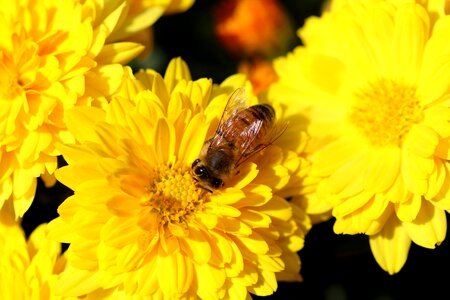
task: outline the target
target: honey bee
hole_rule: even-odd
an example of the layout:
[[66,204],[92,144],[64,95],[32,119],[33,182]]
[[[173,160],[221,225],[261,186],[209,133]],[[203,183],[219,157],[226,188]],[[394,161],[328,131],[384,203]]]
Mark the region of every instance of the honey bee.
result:
[[213,137],[205,142],[198,158],[192,164],[193,177],[199,184],[203,188],[211,192],[216,189],[223,187],[225,182],[232,176],[238,173],[238,169],[241,164],[257,153],[261,151],[270,145],[283,133],[287,126],[287,123],[276,122],[275,110],[269,104],[260,104],[249,106],[246,103],[248,99],[245,88],[241,87],[236,90],[228,100],[216,131]]

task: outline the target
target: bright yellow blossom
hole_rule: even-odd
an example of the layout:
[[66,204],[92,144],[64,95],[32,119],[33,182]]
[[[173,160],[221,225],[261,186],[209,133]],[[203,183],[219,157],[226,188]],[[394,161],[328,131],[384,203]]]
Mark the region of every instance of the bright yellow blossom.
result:
[[309,176],[317,185],[314,195],[332,206],[332,213],[336,220],[334,227],[335,232],[349,234],[364,233],[370,236],[371,249],[379,265],[390,274],[398,272],[406,261],[411,241],[423,247],[434,248],[444,240],[446,233],[446,210],[450,209],[449,177],[450,97],[450,50],[448,43],[450,36],[450,18],[443,13],[439,16],[413,1],[337,1],[320,17],[310,17],[298,32],[304,44],[274,63],[280,79],[271,89],[269,96],[289,107],[292,117],[301,120],[311,137],[311,144],[317,147],[308,151],[312,164]]
[[[75,191],[58,209],[59,217],[51,222],[49,228],[51,237],[70,244],[67,254],[68,267],[58,282],[58,294],[68,296],[86,295],[96,298],[136,297],[132,299],[247,299],[249,294],[270,295],[277,289],[277,280],[300,281],[300,261],[297,253],[303,246],[304,236],[310,227],[309,218],[300,207],[290,204],[285,198],[290,198],[289,187],[301,171],[300,158],[297,154],[298,147],[304,146],[304,141],[286,143],[281,139],[242,166],[237,174],[222,188],[212,192],[200,187],[192,177],[191,165],[197,159],[205,140],[213,135],[228,98],[237,87],[244,86],[251,92],[251,87],[242,75],[231,76],[220,85],[213,85],[211,80],[204,78],[193,81],[187,66],[181,59],[173,59],[163,77],[152,70],[140,71],[135,78],[127,67],[127,78],[121,86],[120,91],[103,110],[92,107],[75,108],[67,115],[68,127],[78,143],[59,146],[68,164],[57,171],[57,179]],[[249,101],[256,103],[257,99],[253,96]]]
[[21,217],[31,204],[35,192],[37,176],[52,174],[57,166],[56,157],[58,153],[54,146],[58,142],[67,142],[72,140],[66,129],[64,121],[64,110],[75,106],[102,102],[104,98],[112,94],[116,85],[120,82],[123,73],[121,64],[128,62],[142,50],[142,46],[131,43],[108,43],[106,40],[113,31],[120,17],[124,13],[125,3],[120,2],[84,1],[68,1],[48,0],[38,1],[26,0],[24,1],[1,1],[0,22],[0,109],[0,208],[12,210],[16,217]]
[[54,284],[58,275],[65,268],[65,258],[61,254],[61,244],[50,240],[46,236],[46,224],[42,224],[35,229],[27,240],[23,231],[19,224],[8,214],[0,211],[0,298],[3,300],[16,300],[39,299],[41,300],[60,299],[62,298],[53,295]]

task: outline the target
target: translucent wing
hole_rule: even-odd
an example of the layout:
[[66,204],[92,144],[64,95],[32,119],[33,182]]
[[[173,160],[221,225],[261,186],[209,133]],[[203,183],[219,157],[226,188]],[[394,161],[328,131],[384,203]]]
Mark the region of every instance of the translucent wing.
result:
[[247,103],[248,99],[248,96],[244,87],[240,87],[233,92],[228,101],[226,105],[220,121],[219,123],[218,130],[225,124],[230,117],[236,114],[240,111],[248,107]]
[[[277,140],[284,132],[288,125],[288,121],[282,122],[276,122],[270,130],[264,137],[259,143],[253,144],[253,139],[255,138],[255,135],[251,136],[245,143],[242,154],[236,162],[235,166],[238,166],[250,158],[257,153],[269,146]],[[255,124],[251,130],[255,130],[259,131],[262,125],[262,121]],[[256,146],[251,147],[252,144]]]
[[247,108],[248,96],[244,87],[240,87],[234,91],[228,100],[223,113],[219,122],[219,124],[214,136],[211,141],[210,148],[219,147],[223,141],[223,137],[227,135],[230,130],[233,130],[232,125],[234,125],[230,121],[231,118],[241,111]]

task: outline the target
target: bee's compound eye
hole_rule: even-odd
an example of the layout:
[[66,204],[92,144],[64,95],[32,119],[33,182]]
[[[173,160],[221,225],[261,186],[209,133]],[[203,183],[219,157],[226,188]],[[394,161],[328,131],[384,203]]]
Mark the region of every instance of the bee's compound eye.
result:
[[220,188],[222,186],[223,182],[221,179],[217,178],[213,178],[211,184],[212,182],[212,186],[217,189],[218,188]]
[[194,168],[194,172],[196,176],[197,175],[200,178],[208,178],[208,173],[205,167],[204,166],[201,166]]
[[194,168],[200,161],[200,159],[197,159],[192,163],[191,168],[194,169]]

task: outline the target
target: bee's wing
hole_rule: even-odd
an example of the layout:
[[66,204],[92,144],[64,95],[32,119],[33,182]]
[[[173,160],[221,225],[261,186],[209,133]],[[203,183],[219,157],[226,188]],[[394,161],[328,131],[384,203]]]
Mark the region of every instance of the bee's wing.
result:
[[222,115],[219,123],[218,130],[225,124],[230,117],[236,114],[240,111],[248,107],[247,103],[248,99],[248,96],[244,87],[240,87],[234,91],[228,100]]
[[229,122],[230,118],[248,107],[247,103],[248,99],[248,96],[244,87],[240,87],[234,91],[228,100],[218,125],[217,129],[209,147],[212,148],[220,146],[223,141],[223,136],[229,136],[229,131],[233,130],[231,122]]
[[288,121],[282,121],[276,122],[270,130],[265,136],[263,140],[258,143],[255,147],[250,147],[253,143],[253,141],[259,131],[261,127],[263,122],[261,121],[255,123],[249,130],[253,130],[253,134],[249,134],[249,138],[245,142],[242,148],[243,150],[240,156],[235,165],[238,166],[244,162],[252,156],[269,146],[279,138],[283,134],[286,129],[288,125]]

